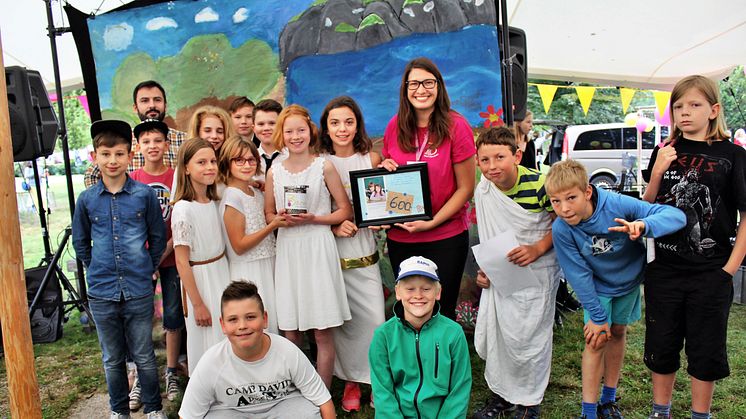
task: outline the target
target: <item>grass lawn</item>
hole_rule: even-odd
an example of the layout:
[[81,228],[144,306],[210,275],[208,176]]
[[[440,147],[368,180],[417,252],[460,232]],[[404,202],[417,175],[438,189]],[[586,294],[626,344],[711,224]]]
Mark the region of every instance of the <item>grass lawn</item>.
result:
[[[64,327],[64,338],[52,344],[34,345],[36,370],[39,381],[44,418],[65,418],[74,404],[106,389],[99,347],[95,334],[85,332],[78,319],[78,313],[74,312]],[[582,314],[575,313],[567,317],[564,328],[555,330],[552,372],[542,411],[544,418],[570,418],[578,415],[580,407],[580,356],[582,349]],[[717,385],[713,410],[714,416],[722,418],[746,418],[746,344],[746,306],[734,305],[731,310],[728,343],[732,375]],[[622,398],[620,404],[627,418],[647,418],[651,397],[651,387],[649,374],[642,361],[644,333],[644,321],[630,328],[624,368],[619,393]],[[70,222],[64,177],[50,177],[50,190],[54,199],[49,225],[54,251],[60,233]],[[21,215],[25,267],[35,266],[44,254],[37,214],[26,213]],[[490,394],[483,379],[484,364],[472,349],[473,386],[469,414],[479,407]],[[673,410],[675,417],[688,417],[689,387],[685,375],[680,374],[675,390]],[[365,404],[361,412],[347,415],[338,408],[344,384],[335,380],[332,392],[340,417],[359,418],[372,418],[375,411]],[[4,362],[0,367],[0,418],[9,417],[6,370]],[[173,403],[166,408],[171,418],[177,418],[178,403]],[[82,191],[82,175],[74,178],[76,193]],[[164,350],[160,346],[157,352],[160,366],[165,364]],[[73,258],[72,246],[68,246],[62,265],[66,271],[64,260]],[[364,386],[363,401],[367,400],[370,389]]]

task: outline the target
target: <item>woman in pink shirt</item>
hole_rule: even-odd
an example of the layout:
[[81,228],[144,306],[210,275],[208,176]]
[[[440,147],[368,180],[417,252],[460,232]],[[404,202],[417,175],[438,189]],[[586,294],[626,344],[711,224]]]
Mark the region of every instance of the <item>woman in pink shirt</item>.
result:
[[387,241],[391,265],[396,272],[401,261],[411,256],[424,256],[437,264],[442,285],[441,313],[455,319],[455,308],[468,249],[468,222],[466,213],[467,203],[472,196],[475,184],[475,163],[473,157],[476,153],[473,132],[465,118],[450,108],[450,102],[442,75],[435,64],[427,58],[416,58],[407,64],[402,78],[398,114],[391,119],[385,131],[382,166],[390,171],[412,162],[427,162],[433,219],[428,221],[415,221],[397,224],[388,231]]

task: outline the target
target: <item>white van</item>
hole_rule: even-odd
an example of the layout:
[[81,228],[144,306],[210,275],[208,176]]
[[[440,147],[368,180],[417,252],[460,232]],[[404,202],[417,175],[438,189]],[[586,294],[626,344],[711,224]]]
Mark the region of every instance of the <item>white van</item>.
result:
[[[637,133],[635,127],[631,127],[623,123],[613,123],[611,124],[597,124],[569,126],[565,129],[562,147],[562,160],[570,158],[582,163],[588,171],[590,183],[600,187],[609,188],[617,184],[620,175],[624,169],[622,165],[622,157],[626,151],[637,157]],[[668,127],[656,125],[656,129],[642,134],[642,155],[641,168],[646,169],[653,149],[660,141],[668,137]]]

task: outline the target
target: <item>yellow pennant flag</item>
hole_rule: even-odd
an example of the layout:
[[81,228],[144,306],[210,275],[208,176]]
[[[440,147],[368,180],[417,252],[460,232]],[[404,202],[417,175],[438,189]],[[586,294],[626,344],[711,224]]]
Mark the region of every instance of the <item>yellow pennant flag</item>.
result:
[[623,113],[626,114],[629,106],[636,92],[636,89],[626,88],[620,88],[620,93],[621,101],[623,109]]
[[575,86],[575,91],[576,89],[577,94],[585,115],[587,115],[588,111],[594,95],[596,88],[588,86]]
[[543,107],[544,105],[545,114],[548,114],[550,108],[554,98],[558,86],[556,85],[536,84],[542,101]]
[[659,115],[665,115],[665,110],[668,105],[671,96],[671,92],[661,91],[654,91],[653,93]]

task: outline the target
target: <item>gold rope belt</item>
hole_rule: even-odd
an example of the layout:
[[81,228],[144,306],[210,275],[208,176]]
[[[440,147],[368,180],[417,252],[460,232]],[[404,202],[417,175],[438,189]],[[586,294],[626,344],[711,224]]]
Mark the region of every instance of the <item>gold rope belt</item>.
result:
[[363,257],[359,258],[340,258],[341,268],[343,270],[361,268],[365,267],[370,266],[378,262],[380,257],[377,251],[375,253],[368,256]]

